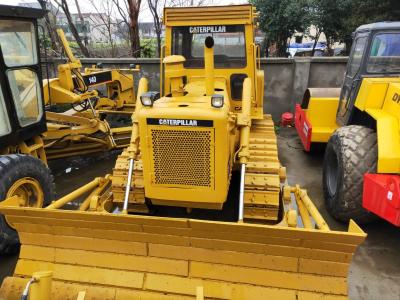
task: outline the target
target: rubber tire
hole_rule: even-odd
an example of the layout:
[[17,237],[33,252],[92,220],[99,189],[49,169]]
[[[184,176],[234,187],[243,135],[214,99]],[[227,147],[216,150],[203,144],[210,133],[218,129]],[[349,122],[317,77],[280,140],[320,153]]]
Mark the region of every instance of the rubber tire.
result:
[[[31,177],[37,180],[41,185],[44,195],[44,205],[50,204],[55,195],[55,189],[53,176],[47,166],[40,160],[31,156],[18,154],[13,154],[9,155],[0,155],[0,201],[4,200],[9,189],[15,181],[25,177]],[[5,255],[17,253],[19,249],[19,240],[17,232],[8,225],[3,215],[0,213],[0,254]]]
[[[361,126],[353,125],[339,128],[330,138],[327,145],[324,157],[323,168],[323,189],[326,207],[328,211],[336,220],[347,223],[351,218],[358,223],[368,223],[378,219],[375,215],[369,212],[362,207],[363,184],[363,177],[365,173],[376,173],[377,169],[377,140],[376,133],[372,129]],[[335,169],[334,163],[337,164]]]

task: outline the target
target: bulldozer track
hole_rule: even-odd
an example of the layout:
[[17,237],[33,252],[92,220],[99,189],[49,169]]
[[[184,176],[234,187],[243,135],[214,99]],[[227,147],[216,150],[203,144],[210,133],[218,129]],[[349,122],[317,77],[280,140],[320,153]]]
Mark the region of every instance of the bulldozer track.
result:
[[263,120],[253,120],[250,135],[250,158],[246,168],[245,183],[244,206],[244,216],[245,220],[256,221],[267,221],[265,222],[277,221],[279,209],[280,189],[280,184],[285,178],[285,172],[283,167],[281,167],[278,156],[277,143],[273,121],[270,115],[264,115]]
[[[143,170],[142,161],[139,157],[134,163],[134,169],[133,178],[129,195],[129,204],[128,211],[138,213],[147,213],[148,211],[147,205],[145,204],[144,187]],[[112,191],[115,203],[122,205],[124,199],[124,195],[126,186],[126,180],[128,176],[129,165],[130,151],[129,147],[118,156],[115,166],[113,170],[112,183]]]

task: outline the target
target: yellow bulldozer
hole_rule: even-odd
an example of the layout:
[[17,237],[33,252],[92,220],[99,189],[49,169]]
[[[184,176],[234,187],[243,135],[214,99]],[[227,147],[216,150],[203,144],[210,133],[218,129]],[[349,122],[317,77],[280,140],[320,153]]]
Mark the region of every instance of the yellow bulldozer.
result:
[[[335,299],[347,299],[347,273],[353,254],[366,235],[354,222],[350,220],[348,232],[332,231],[303,189],[286,184],[285,173],[278,160],[277,145],[272,118],[263,113],[264,74],[259,65],[258,46],[253,42],[257,15],[252,5],[186,8],[165,8],[163,19],[165,27],[165,56],[161,58],[161,92],[149,91],[147,79],[141,78],[138,87],[130,145],[118,158],[112,175],[95,179],[44,208],[20,207],[18,194],[3,201],[0,209],[9,224],[18,232],[21,243],[21,252],[13,275],[3,281],[0,291],[0,299],[20,299],[21,295],[35,299]],[[61,209],[73,200],[79,204],[78,210]]]
[[378,216],[400,227],[400,133],[399,128],[400,114],[400,22],[381,22],[361,26],[355,31],[353,43],[342,88],[311,88],[306,91],[302,103],[296,106],[296,129],[307,152],[314,143],[326,143],[323,170],[323,185],[325,201],[328,212],[339,221],[347,222],[351,218],[360,223],[374,221]]

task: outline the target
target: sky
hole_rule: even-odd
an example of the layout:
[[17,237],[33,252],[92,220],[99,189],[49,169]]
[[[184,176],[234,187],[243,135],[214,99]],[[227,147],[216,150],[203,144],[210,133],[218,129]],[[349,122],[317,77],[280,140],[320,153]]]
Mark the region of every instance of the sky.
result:
[[[147,0],[142,0],[141,9],[139,16],[139,21],[144,22],[150,22],[153,20],[150,12],[147,5]],[[93,6],[89,0],[78,0],[82,13],[91,13],[89,12],[97,13]],[[248,0],[208,0],[215,5],[222,5],[239,4],[248,3]],[[16,5],[16,3],[27,3],[38,2],[35,0],[0,0],[0,4]],[[72,13],[76,13],[77,12],[74,0],[68,0],[69,6]],[[108,1],[106,0],[96,0],[93,2],[102,1]],[[107,0],[110,1],[112,0]]]

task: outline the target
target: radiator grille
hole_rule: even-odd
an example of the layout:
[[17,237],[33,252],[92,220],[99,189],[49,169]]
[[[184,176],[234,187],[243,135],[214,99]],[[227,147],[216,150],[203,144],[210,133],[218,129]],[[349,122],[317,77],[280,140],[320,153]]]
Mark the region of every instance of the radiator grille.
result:
[[212,185],[211,175],[212,153],[211,145],[212,139],[212,131],[176,130],[162,130],[152,129],[151,131],[153,154],[153,163],[155,182],[157,184],[170,184],[194,186],[211,187]]

